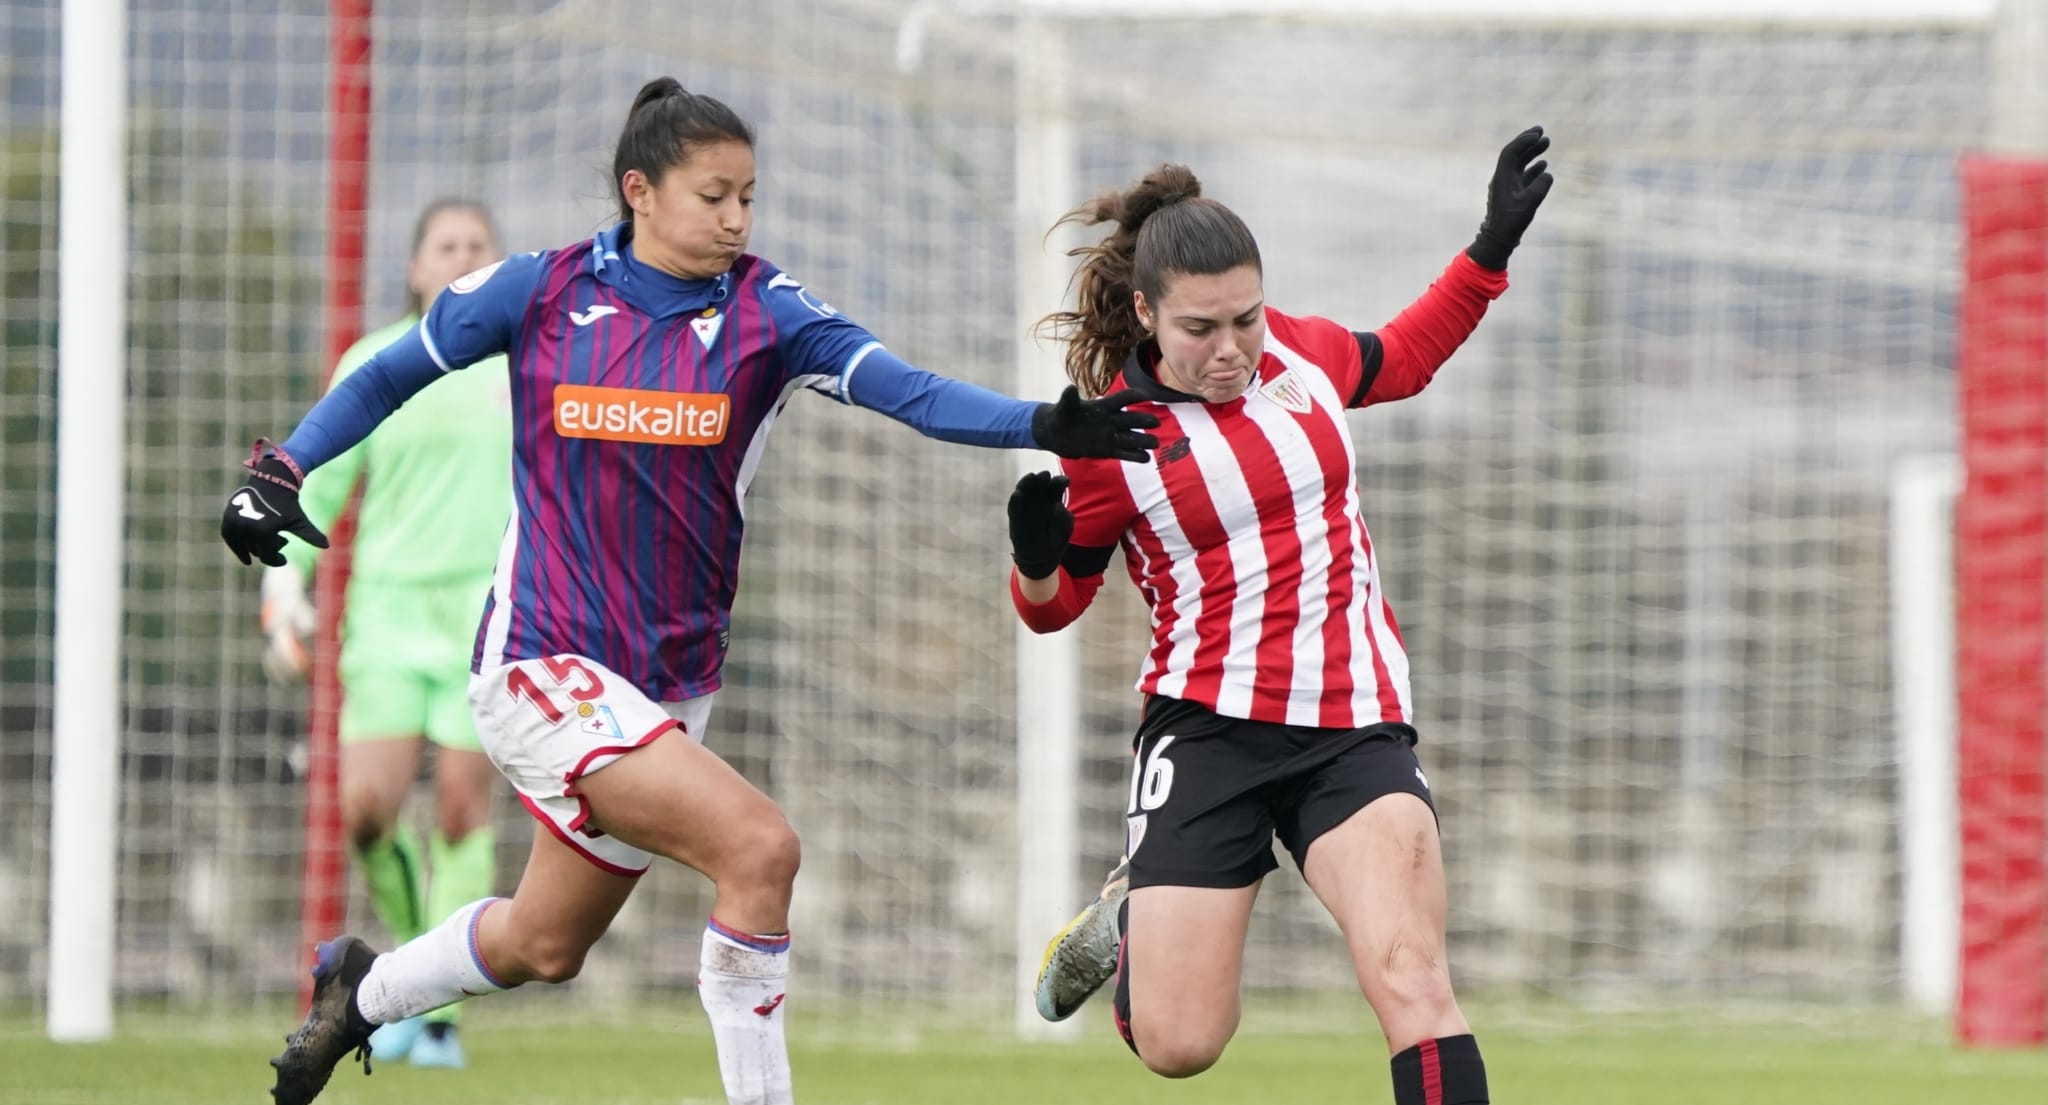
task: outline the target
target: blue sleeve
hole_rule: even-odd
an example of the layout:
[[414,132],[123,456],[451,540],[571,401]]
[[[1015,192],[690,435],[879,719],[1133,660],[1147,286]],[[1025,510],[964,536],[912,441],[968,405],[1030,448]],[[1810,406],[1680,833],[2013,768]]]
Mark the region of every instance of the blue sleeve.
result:
[[317,403],[280,447],[307,473],[358,444],[407,400],[448,371],[467,366],[508,349],[540,278],[543,254],[521,254],[460,278],[434,301],[423,322],[351,373]]
[[354,447],[411,397],[443,374],[422,340],[421,328],[416,326],[343,379],[317,403],[279,447],[308,473]]
[[510,349],[544,272],[545,252],[517,254],[454,281],[444,294],[436,297],[421,324],[421,337],[428,353],[443,372],[463,368]]
[[955,443],[989,447],[1036,448],[1030,422],[1039,405],[913,367],[885,349],[868,331],[842,316],[828,304],[814,298],[793,277],[776,272],[763,295],[776,326],[783,365],[791,378],[841,401],[883,413],[933,438]]
[[1037,448],[1030,423],[1040,404],[1020,400],[968,383],[913,367],[876,343],[857,353],[841,378],[839,393],[844,401],[888,415],[927,436],[954,443],[995,448]]

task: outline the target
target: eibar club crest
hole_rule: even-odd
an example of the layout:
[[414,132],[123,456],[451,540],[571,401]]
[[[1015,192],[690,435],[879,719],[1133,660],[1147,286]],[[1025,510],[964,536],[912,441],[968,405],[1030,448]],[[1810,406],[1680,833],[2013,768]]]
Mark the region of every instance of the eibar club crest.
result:
[[622,740],[625,735],[609,706],[601,706],[593,708],[591,703],[578,703],[577,712],[580,722],[579,727],[584,733],[611,740]]
[[718,335],[723,323],[723,316],[718,313],[716,309],[707,307],[700,316],[689,321],[691,328],[705,349],[709,350]]
[[1312,400],[1308,387],[1296,374],[1295,369],[1289,368],[1261,388],[1261,393],[1284,409],[1297,414],[1308,414],[1312,409]]

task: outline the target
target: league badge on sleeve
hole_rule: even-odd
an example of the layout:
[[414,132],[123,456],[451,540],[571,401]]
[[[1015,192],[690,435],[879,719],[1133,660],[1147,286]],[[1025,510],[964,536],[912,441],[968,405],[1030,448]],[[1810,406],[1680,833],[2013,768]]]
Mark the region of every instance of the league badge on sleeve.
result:
[[799,301],[812,311],[822,317],[829,318],[835,317],[839,314],[831,305],[811,296],[801,282],[785,273],[777,273],[767,285],[770,290],[780,287],[792,288]]
[[457,294],[465,294],[473,291],[488,281],[504,262],[501,260],[469,273],[449,284],[448,290]]

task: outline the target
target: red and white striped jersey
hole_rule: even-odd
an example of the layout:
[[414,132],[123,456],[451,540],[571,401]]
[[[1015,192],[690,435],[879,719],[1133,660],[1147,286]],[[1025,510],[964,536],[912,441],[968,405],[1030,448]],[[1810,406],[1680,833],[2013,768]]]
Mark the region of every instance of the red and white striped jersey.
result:
[[1358,334],[1324,318],[1294,318],[1268,307],[1266,342],[1254,382],[1238,399],[1216,404],[1164,387],[1153,374],[1151,349],[1135,355],[1111,390],[1136,387],[1147,400],[1130,408],[1157,415],[1160,445],[1151,464],[1098,460],[1064,461],[1075,528],[1062,570],[1060,598],[1035,608],[1012,587],[1019,612],[1034,629],[1049,631],[1075,619],[1094,596],[1112,549],[1121,548],[1130,576],[1149,604],[1153,644],[1141,663],[1138,690],[1199,703],[1221,715],[1289,725],[1344,728],[1413,720],[1409,665],[1394,612],[1382,588],[1377,556],[1362,515],[1356,476],[1357,459],[1344,411],[1413,395],[1469,333],[1507,281],[1461,255],[1429,293],[1381,331]]

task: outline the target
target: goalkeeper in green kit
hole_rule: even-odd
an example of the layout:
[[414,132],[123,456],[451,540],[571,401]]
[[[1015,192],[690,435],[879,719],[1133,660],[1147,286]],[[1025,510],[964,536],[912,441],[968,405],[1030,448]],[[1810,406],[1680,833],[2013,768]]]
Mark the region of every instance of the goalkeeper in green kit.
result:
[[[444,378],[415,397],[364,441],[308,477],[299,499],[306,515],[324,531],[340,513],[360,478],[362,495],[341,633],[340,797],[347,844],[365,877],[376,913],[400,944],[417,937],[460,906],[492,895],[495,878],[495,839],[488,817],[497,773],[480,748],[467,697],[474,638],[511,509],[511,410],[507,368],[500,357]],[[453,280],[502,258],[489,212],[478,203],[444,199],[427,207],[416,222],[407,274],[409,314],[355,343],[337,366],[333,384],[416,325],[427,306]],[[306,642],[315,620],[306,589],[319,551],[297,540],[286,545],[287,566],[267,568],[261,585],[266,674],[280,682],[300,682],[308,669]],[[375,1058],[426,1067],[461,1068],[466,1058],[454,1029],[460,1004],[379,1027],[371,1042]],[[435,744],[435,829],[425,846],[399,816],[418,772],[426,740]]]

